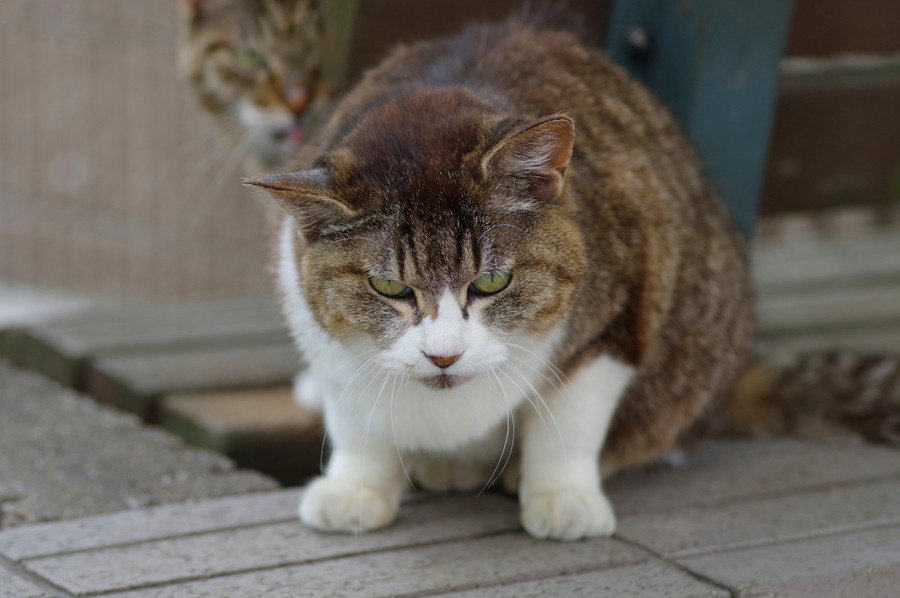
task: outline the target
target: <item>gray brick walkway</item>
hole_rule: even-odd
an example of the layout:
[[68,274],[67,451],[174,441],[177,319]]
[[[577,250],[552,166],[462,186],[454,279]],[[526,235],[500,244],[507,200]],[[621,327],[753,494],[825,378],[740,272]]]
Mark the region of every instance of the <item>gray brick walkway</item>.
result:
[[168,505],[7,530],[0,535],[0,596],[85,596],[174,597],[446,595],[463,596],[854,596],[894,596],[900,580],[900,452],[871,446],[823,445],[783,440],[775,441],[719,441],[704,447],[679,468],[659,467],[613,479],[608,486],[621,517],[615,538],[567,544],[535,541],[519,530],[516,502],[501,496],[412,496],[397,524],[378,533],[356,536],[318,534],[304,527],[294,517],[300,490],[287,490],[211,499],[193,504]]

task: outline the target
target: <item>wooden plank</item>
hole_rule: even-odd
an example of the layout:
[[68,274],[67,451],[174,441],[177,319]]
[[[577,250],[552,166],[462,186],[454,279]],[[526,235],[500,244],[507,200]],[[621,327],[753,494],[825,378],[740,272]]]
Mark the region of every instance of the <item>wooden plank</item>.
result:
[[730,595],[728,591],[692,577],[677,568],[657,562],[646,562],[640,564],[517,583],[508,585],[483,587],[473,590],[439,595],[448,598],[538,598],[571,596],[619,598],[623,597],[646,598],[726,598]]
[[358,0],[332,0],[321,5],[325,38],[325,48],[322,53],[323,61],[323,70],[326,81],[333,92],[339,92],[343,90],[347,82],[349,56],[354,38],[354,32],[358,7]]
[[753,249],[753,265],[754,277],[763,294],[774,294],[783,289],[794,289],[798,292],[815,293],[813,287],[821,288],[865,284],[895,284],[900,287],[900,233],[888,229],[846,239],[813,239],[792,244],[783,243],[759,244]]
[[768,336],[802,333],[847,330],[856,327],[878,325],[895,326],[900,320],[900,286],[877,286],[854,288],[835,288],[817,292],[785,294],[765,294],[760,297],[759,312],[761,330]]
[[[711,177],[720,189],[742,231],[750,236],[756,216],[777,89],[778,67],[787,33],[792,4],[789,0],[765,0],[749,3],[738,0],[687,0],[676,2],[665,0],[619,0],[614,6],[606,47],[611,56],[654,91],[673,113],[695,145]],[[643,31],[647,44],[634,44],[634,32]]]
[[163,399],[159,421],[160,425],[192,445],[213,450],[226,455],[241,467],[260,471],[277,479],[283,484],[295,485],[320,472],[322,460],[328,458],[323,452],[324,432],[321,417],[298,406],[293,399],[292,388],[285,388],[181,394],[168,396]]
[[300,494],[299,490],[291,489],[210,499],[194,504],[186,503],[157,506],[60,522],[31,525],[0,532],[0,554],[11,560],[18,561],[24,559],[155,540],[289,520],[295,517]]
[[843,350],[847,351],[897,353],[900,346],[900,322],[887,322],[873,325],[859,326],[844,330],[817,331],[805,333],[799,333],[790,331],[780,334],[768,334],[763,329],[760,343],[762,352],[767,355],[790,355],[827,350]]
[[897,175],[900,170],[900,112],[896,108],[900,103],[900,69],[895,59],[881,67],[858,69],[857,74],[835,72],[804,75],[797,73],[784,76],[772,133],[772,149],[766,173],[762,206],[763,213],[821,209],[825,207],[855,205],[888,208],[900,198]]
[[706,444],[699,450],[685,454],[685,464],[675,467],[658,467],[622,473],[607,482],[606,487],[619,516],[667,510],[671,511],[693,506],[724,504],[731,502],[785,494],[838,484],[856,483],[864,480],[894,479],[900,475],[900,462],[896,450],[873,446],[849,446],[788,440],[757,441],[751,440],[722,440]]
[[679,560],[679,564],[705,577],[719,580],[736,590],[737,595],[746,596],[896,596],[900,578],[900,527],[894,526],[777,545],[722,552]]
[[815,491],[709,507],[684,508],[664,513],[656,513],[620,518],[617,531],[620,536],[653,548],[654,552],[668,558],[709,553],[755,545],[775,543],[853,530],[900,524],[900,478],[891,480]]
[[[83,552],[23,561],[27,568],[74,593],[110,591],[163,583],[237,573],[263,568],[288,567],[306,562],[393,548],[422,545],[470,538],[518,529],[518,508],[514,502],[494,495],[484,495],[480,497],[446,495],[434,499],[407,505],[400,520],[381,532],[358,535],[317,533],[298,521],[286,522]],[[235,590],[231,595],[245,595]]]
[[[486,585],[499,585],[634,564],[647,560],[648,556],[640,550],[612,539],[602,539],[580,542],[563,543],[534,540],[521,532],[478,539],[423,546],[223,577],[112,595],[118,597],[145,598],[177,595],[186,598],[205,596],[265,596],[269,598],[292,598],[330,596],[377,596],[420,595],[470,589]],[[357,539],[365,542],[366,535]]]
[[843,0],[797,0],[787,52],[791,54],[806,55],[829,55],[839,53],[892,53],[900,49],[897,34],[897,25],[900,21],[900,4],[894,0],[857,0],[850,2]]
[[293,343],[287,341],[261,344],[232,345],[227,342],[218,347],[191,349],[172,348],[160,353],[103,357],[91,363],[86,374],[86,392],[105,403],[112,404],[150,420],[156,420],[158,401],[163,395],[181,392],[256,388],[282,386],[289,383],[299,367],[300,362]]

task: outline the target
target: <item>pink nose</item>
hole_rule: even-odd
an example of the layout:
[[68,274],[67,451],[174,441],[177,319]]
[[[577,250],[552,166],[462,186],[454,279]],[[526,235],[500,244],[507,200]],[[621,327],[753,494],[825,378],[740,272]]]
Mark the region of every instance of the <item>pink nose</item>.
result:
[[451,355],[445,356],[436,356],[425,354],[434,364],[443,369],[448,367],[458,361],[462,354]]
[[301,114],[305,109],[308,103],[309,99],[308,95],[305,90],[298,88],[289,88],[285,94],[285,101],[289,109],[297,115]]

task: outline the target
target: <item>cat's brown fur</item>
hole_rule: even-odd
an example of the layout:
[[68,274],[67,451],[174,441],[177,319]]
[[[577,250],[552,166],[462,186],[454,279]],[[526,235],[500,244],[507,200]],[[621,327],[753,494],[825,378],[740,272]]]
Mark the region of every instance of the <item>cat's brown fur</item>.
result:
[[[300,219],[309,218],[307,198],[319,192],[343,204],[336,212],[320,206],[296,257],[316,321],[338,339],[363,331],[386,344],[395,332],[397,313],[366,286],[363,255],[389,254],[410,267],[403,281],[424,288],[470,274],[464,254],[475,236],[486,234],[517,257],[513,285],[486,312],[490,319],[542,332],[564,323],[564,337],[551,361],[571,377],[587,361],[605,352],[636,367],[638,373],[620,403],[602,455],[605,472],[657,458],[687,436],[728,392],[744,362],[754,329],[753,298],[744,245],[715,191],[703,176],[699,160],[666,110],[618,67],[565,32],[544,32],[515,22],[501,27],[476,27],[455,38],[399,47],[343,100],[315,144],[307,148],[295,167],[325,169],[324,189],[311,191],[309,180],[298,180],[294,189],[286,178],[261,181]],[[574,122],[577,137],[561,197],[535,210],[491,210],[498,191],[481,164],[504,137],[541,117]],[[425,293],[422,307],[409,306],[412,322],[428,311],[436,294]],[[393,246],[396,238],[405,238],[406,253]]]
[[297,152],[297,144],[292,142],[303,138],[310,126],[316,123],[330,95],[322,75],[322,52],[325,34],[318,0],[183,0],[187,31],[180,51],[180,64],[183,74],[202,107],[214,116],[225,131],[259,163],[269,168],[280,167]]

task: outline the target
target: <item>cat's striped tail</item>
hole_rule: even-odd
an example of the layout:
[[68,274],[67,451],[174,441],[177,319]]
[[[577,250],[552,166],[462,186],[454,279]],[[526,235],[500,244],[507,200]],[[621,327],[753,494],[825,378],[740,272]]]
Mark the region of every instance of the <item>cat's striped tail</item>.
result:
[[871,441],[900,447],[900,354],[857,353],[846,351],[827,351],[797,356],[788,362],[780,363],[759,358],[747,369],[736,384],[735,392],[726,412],[725,422],[728,431],[753,435],[785,434],[818,437],[853,434]]

